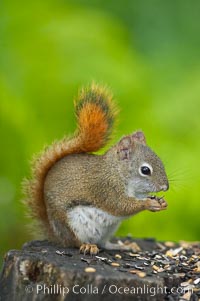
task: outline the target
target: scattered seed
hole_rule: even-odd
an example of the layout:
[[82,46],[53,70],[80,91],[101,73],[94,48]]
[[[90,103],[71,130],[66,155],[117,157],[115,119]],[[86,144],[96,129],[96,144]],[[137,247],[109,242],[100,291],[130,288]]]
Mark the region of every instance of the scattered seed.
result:
[[190,291],[186,292],[182,297],[183,300],[185,300],[189,301],[191,297],[192,292]]
[[171,241],[167,241],[164,243],[166,247],[174,247],[175,245],[175,243]]
[[121,266],[120,265],[120,264],[116,262],[112,262],[111,265],[115,267]]
[[81,261],[82,261],[86,262],[88,265],[92,263],[92,262],[96,260],[93,258],[83,258],[82,256]]
[[108,259],[107,257],[94,256],[98,259],[104,261]]
[[161,251],[163,251],[167,248],[162,244],[157,242],[156,244]]
[[153,265],[152,268],[156,271],[160,270],[159,269],[159,267],[155,265]]
[[139,257],[140,255],[136,253],[130,253],[132,252],[128,253],[129,256],[134,257]]
[[186,262],[181,263],[182,266],[188,266],[188,263]]
[[95,256],[98,260],[105,262],[103,263],[110,264],[112,261],[111,260],[105,257]]
[[141,251],[141,249],[137,243],[135,242],[131,242],[128,240],[124,242],[125,247],[126,246],[135,252],[137,252]]
[[41,252],[41,253],[45,253],[44,254],[48,252],[46,249],[42,249]]
[[182,282],[180,285],[184,287],[185,287],[191,284],[188,282]]
[[159,272],[164,272],[166,270],[164,268],[160,268],[156,271],[158,272],[161,273]]
[[170,261],[169,263],[169,260],[160,260],[159,262],[163,265],[169,265]]
[[193,283],[196,285],[200,283],[200,278],[196,278],[198,279],[195,279]]
[[193,242],[193,243],[185,241],[180,241],[180,245],[185,249],[187,249],[193,247],[195,245],[199,245],[199,242]]
[[133,270],[128,271],[132,274],[135,274],[139,276],[141,278],[143,278],[147,275],[145,274],[147,273],[143,272],[133,269]]
[[179,248],[174,249],[174,256],[175,256],[183,250],[183,247],[179,247]]
[[135,267],[135,265],[130,263],[125,263],[125,267],[128,268]]
[[56,254],[60,255],[64,255],[64,251],[62,251],[56,250]]
[[130,270],[129,272],[132,274],[135,274],[139,271],[135,270]]
[[168,250],[165,254],[167,255],[165,256],[172,257],[173,257],[173,253],[172,250]]
[[194,265],[198,266],[193,270],[196,272],[200,272],[200,261],[199,261]]
[[188,258],[186,257],[188,256],[180,255],[180,260],[183,261],[187,260]]
[[149,258],[141,256],[138,256],[137,259],[142,260],[149,260]]
[[[182,301],[184,297],[186,301],[190,297],[185,293],[192,289],[193,289],[195,296],[200,296],[200,250],[199,245],[195,247],[188,243],[187,248],[184,248],[184,244],[180,245],[180,244],[169,241],[165,243],[154,243],[158,246],[153,246],[154,250],[144,251],[140,251],[135,250],[122,252],[109,252],[107,257],[95,256],[93,259],[96,265],[100,261],[102,261],[101,268],[104,269],[106,263],[111,266],[116,270],[120,272],[124,272],[137,275],[138,277],[143,278],[147,276],[156,278],[169,277],[174,280],[180,278],[181,285],[179,284],[184,290],[184,295],[185,296],[179,296]],[[89,266],[84,270],[93,273],[97,270],[91,266],[91,257],[83,256],[82,260],[88,263]],[[131,241],[126,240],[125,243],[121,242],[119,244],[127,246],[131,245]],[[64,252],[57,250],[55,254],[64,255]],[[107,254],[101,253],[106,256]]]
[[168,250],[165,255],[170,257],[174,257],[184,249],[182,247],[178,247],[180,248],[172,249]]
[[144,267],[143,267],[136,265],[135,264],[135,268],[139,270],[144,270]]
[[74,255],[72,253],[68,253],[64,251],[62,251],[56,250],[56,254],[63,256],[63,255],[71,257]]
[[191,258],[195,259],[199,259],[199,256],[193,254],[191,257]]
[[177,277],[185,277],[185,273],[174,273],[173,275]]
[[86,267],[85,270],[85,272],[89,273],[93,273],[96,272],[96,269],[92,267]]
[[137,274],[140,278],[144,278],[146,275],[146,273],[144,272],[138,272]]
[[121,240],[118,240],[117,243],[121,246],[125,245],[124,244]]
[[163,255],[162,256],[165,260],[167,263],[166,264],[169,262],[169,258],[167,256]]

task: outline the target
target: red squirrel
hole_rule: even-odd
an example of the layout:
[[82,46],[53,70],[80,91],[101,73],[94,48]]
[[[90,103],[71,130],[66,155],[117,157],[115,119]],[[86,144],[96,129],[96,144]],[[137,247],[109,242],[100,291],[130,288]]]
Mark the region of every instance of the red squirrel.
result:
[[111,136],[117,113],[117,109],[110,92],[106,88],[93,83],[91,86],[82,90],[75,102],[75,111],[77,119],[77,129],[74,135],[54,143],[41,152],[33,163],[32,172],[32,177],[24,182],[26,196],[25,201],[32,217],[38,221],[40,231],[49,239],[67,247],[78,247],[83,253],[97,254],[100,247],[119,250],[120,246],[109,242],[110,237],[114,234],[121,221],[143,210],[158,211],[166,209],[168,203],[162,198],[154,197],[149,194],[161,191],[166,191],[169,187],[168,181],[164,166],[160,159],[146,144],[146,140],[143,132],[139,131],[121,138],[118,142],[102,155],[92,154],[106,145]]

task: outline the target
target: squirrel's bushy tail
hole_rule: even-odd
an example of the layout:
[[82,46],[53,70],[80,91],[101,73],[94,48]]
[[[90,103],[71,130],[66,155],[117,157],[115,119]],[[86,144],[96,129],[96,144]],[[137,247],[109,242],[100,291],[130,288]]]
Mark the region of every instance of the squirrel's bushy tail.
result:
[[25,195],[25,199],[24,203],[28,206],[29,212],[32,217],[37,219],[40,223],[43,231],[47,233],[50,231],[47,212],[43,194],[45,177],[50,169],[57,161],[66,156],[72,154],[91,152],[97,151],[107,143],[111,135],[114,121],[117,111],[113,102],[111,93],[104,87],[94,84],[93,84],[88,88],[82,89],[75,103],[75,111],[77,119],[77,130],[71,138],[64,138],[61,140],[55,142],[38,155],[33,161],[32,168],[32,179],[26,179],[23,184]]
[[112,132],[113,124],[115,120],[116,108],[112,100],[112,96],[106,88],[94,84],[89,88],[83,89],[79,95],[78,99],[75,102],[75,110],[77,118],[78,128],[78,136],[81,141],[80,146],[82,152],[90,152],[97,151],[105,145],[109,139]]

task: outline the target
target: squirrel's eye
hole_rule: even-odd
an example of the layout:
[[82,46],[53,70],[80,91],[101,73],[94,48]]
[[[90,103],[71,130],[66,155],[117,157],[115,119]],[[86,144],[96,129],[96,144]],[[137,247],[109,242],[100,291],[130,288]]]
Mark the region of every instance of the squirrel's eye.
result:
[[152,171],[152,167],[148,164],[147,163],[143,164],[140,168],[139,171],[142,176],[150,176],[151,175],[153,170]]

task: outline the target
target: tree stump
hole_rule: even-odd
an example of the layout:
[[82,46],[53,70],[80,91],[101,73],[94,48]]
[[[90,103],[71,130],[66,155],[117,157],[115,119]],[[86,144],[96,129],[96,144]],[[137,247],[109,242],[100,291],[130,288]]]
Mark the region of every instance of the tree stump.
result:
[[32,241],[25,244],[21,250],[12,250],[7,253],[5,257],[0,280],[0,301],[57,300],[143,300],[141,301],[154,300],[191,300],[195,301],[200,299],[200,244],[181,242],[178,244],[171,242],[158,242],[153,239],[145,239],[141,240],[128,237],[120,240],[122,244],[132,246],[133,251],[115,251],[101,250],[97,256],[93,256],[80,254],[78,249],[67,248],[63,248],[47,241]]

